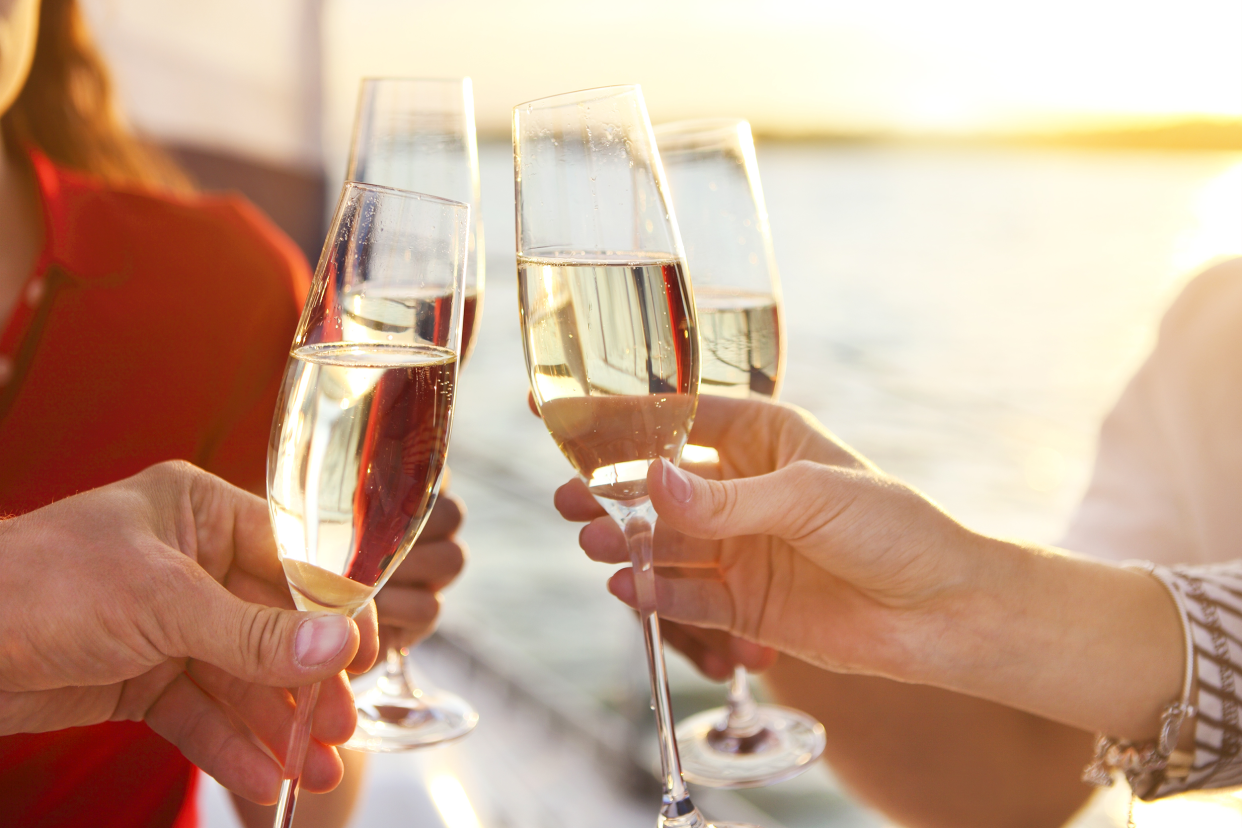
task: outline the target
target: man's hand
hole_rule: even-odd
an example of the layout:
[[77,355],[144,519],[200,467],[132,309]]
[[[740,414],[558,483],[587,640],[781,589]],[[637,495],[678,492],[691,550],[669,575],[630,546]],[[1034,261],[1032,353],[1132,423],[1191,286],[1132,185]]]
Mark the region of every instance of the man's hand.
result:
[[373,607],[354,620],[328,613],[295,613],[276,553],[265,502],[187,464],[170,461],[138,475],[0,523],[0,733],[45,731],[112,720],[143,720],[226,787],[259,803],[276,800],[281,767],[251,739],[253,735],[279,757],[285,748],[294,707],[288,688],[323,681],[302,783],[310,790],[329,790],[340,780],[341,763],[333,747],[350,737],[356,721],[352,696],[340,670],[363,671],[375,660],[377,641]]

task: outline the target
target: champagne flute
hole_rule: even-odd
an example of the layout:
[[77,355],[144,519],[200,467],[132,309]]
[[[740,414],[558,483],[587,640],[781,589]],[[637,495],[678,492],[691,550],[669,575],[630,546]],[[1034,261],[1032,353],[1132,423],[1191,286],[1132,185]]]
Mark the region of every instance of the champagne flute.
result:
[[[695,276],[695,296],[703,363],[700,392],[737,398],[776,399],[783,376],[785,347],[778,276],[749,123],[722,119],[687,121],[658,126],[654,131],[678,219],[688,265]],[[737,666],[729,686],[726,707],[705,711],[680,722],[676,729],[686,778],[693,782],[714,787],[733,788],[769,785],[801,773],[822,754],[826,740],[823,726],[808,715],[786,707],[757,704],[751,695],[745,667]],[[714,450],[688,445],[685,459],[714,459]]]
[[346,179],[424,193],[470,204],[473,220],[469,233],[460,366],[465,366],[476,345],[485,278],[483,223],[480,207],[480,180],[472,85],[470,78],[437,79],[421,78],[367,78],[361,84]]
[[681,773],[655,600],[651,542],[656,516],[645,489],[650,463],[678,461],[694,416],[700,372],[694,305],[680,242],[642,94],[638,86],[619,86],[567,94],[521,104],[513,112],[520,312],[526,360],[533,394],[548,430],[595,497],[622,528],[630,550],[647,653],[662,767],[663,801],[657,824],[669,828],[704,828],[709,824],[691,801]]
[[[471,79],[374,78],[362,80],[346,179],[425,193],[470,204],[474,220],[469,230],[459,369],[464,367],[477,339],[484,282],[484,270],[478,158]],[[408,648],[388,646],[383,662],[374,669],[379,675],[371,687],[357,696],[358,728],[345,747],[370,752],[394,752],[443,743],[466,735],[477,725],[478,713],[458,695],[416,680]]]
[[[460,348],[469,205],[377,186],[347,183],[343,191],[291,349],[271,435],[268,454],[268,502],[279,554],[295,604],[302,610],[325,610],[353,616],[364,607],[404,558],[418,536],[435,502],[448,445]],[[275,825],[281,828],[291,825],[309,734],[311,714],[319,692],[318,684],[299,688],[295,719],[284,761],[283,780]]]

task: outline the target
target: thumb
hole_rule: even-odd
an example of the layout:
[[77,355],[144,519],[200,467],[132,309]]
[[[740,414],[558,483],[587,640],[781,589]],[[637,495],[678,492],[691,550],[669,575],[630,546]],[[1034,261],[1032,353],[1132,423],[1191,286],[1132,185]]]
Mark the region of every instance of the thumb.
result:
[[792,541],[801,538],[839,513],[849,500],[840,489],[842,475],[849,476],[851,471],[802,460],[761,476],[719,481],[708,480],[678,467],[662,457],[648,472],[648,492],[661,522],[687,535],[700,538],[722,538],[761,534]]
[[346,616],[322,612],[308,613],[265,606],[241,600],[204,573],[190,588],[174,596],[169,614],[178,652],[166,654],[197,659],[214,665],[243,680],[266,685],[292,687],[321,681],[345,669],[359,649],[360,635],[356,624]]

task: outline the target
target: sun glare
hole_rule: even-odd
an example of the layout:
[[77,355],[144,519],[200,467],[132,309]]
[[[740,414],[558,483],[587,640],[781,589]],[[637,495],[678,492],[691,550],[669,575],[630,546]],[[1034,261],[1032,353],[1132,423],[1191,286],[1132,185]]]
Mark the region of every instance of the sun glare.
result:
[[824,0],[818,3],[795,0],[632,0],[622,16],[594,4],[549,0],[515,6],[500,0],[407,6],[392,0],[360,0],[329,5],[331,93],[350,114],[358,77],[367,74],[468,74],[474,78],[479,129],[507,134],[512,103],[569,89],[623,82],[641,82],[654,121],[728,114],[749,118],[758,132],[807,134],[849,131],[1003,131],[1091,126],[1186,117],[1242,117],[1242,2],[1222,0],[1047,0],[1038,4],[995,3],[991,0]]
[[1216,258],[1231,255],[1242,255],[1242,161],[1230,167],[1203,187],[1196,199],[1194,208],[1195,224],[1179,241],[1173,259],[1174,272],[1189,272]]
[[1238,797],[1229,795],[1219,795],[1212,798],[1199,799],[1189,798],[1175,798],[1150,802],[1136,801],[1134,808],[1134,823],[1143,828],[1186,828],[1190,826],[1197,828],[1236,828],[1239,824]]
[[427,783],[429,793],[436,809],[443,819],[445,828],[482,828],[465,790],[458,779],[451,774],[443,773],[433,776]]

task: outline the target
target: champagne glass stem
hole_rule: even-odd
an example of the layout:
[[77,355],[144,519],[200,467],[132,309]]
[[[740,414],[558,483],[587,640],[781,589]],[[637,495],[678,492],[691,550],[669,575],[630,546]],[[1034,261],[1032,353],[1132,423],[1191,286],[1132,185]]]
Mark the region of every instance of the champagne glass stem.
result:
[[663,795],[660,824],[666,828],[705,828],[708,824],[692,803],[683,778],[673,726],[673,717],[665,662],[656,605],[652,542],[656,516],[649,500],[645,498],[631,504],[621,522],[631,557],[647,655],[661,760]]
[[729,684],[727,700],[727,709],[728,715],[725,728],[729,735],[738,738],[744,738],[755,735],[763,728],[758,707],[750,691],[746,669],[740,665],[735,667],[733,676]]
[[418,699],[421,695],[419,689],[413,681],[406,667],[405,658],[408,651],[391,645],[386,652],[384,675],[380,678],[379,687],[385,694],[396,697]]
[[285,758],[282,784],[276,812],[275,828],[289,828],[292,824],[302,770],[309,744],[312,716],[320,691],[320,683],[300,687],[297,694],[295,717]]

